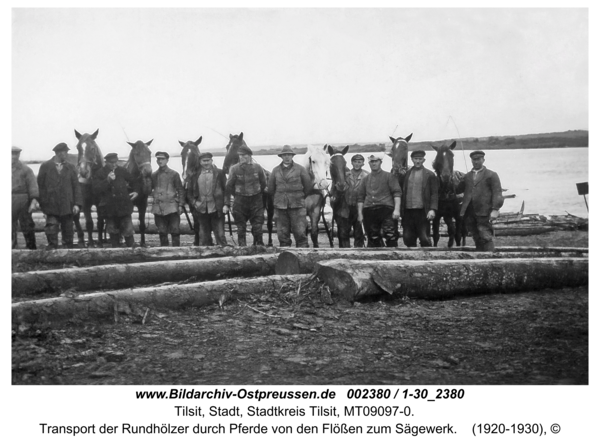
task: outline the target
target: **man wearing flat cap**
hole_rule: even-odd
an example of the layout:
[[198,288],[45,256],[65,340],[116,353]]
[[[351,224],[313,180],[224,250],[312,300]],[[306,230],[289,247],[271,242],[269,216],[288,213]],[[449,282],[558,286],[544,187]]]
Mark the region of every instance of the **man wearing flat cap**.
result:
[[202,246],[213,246],[211,231],[214,235],[216,244],[222,246],[226,245],[225,231],[224,227],[225,221],[224,207],[229,205],[229,196],[225,194],[226,186],[225,174],[213,164],[213,155],[207,151],[199,155],[200,167],[190,177],[187,190],[187,200],[191,206],[196,225],[195,230],[198,236],[198,243]]
[[264,245],[263,238],[264,208],[263,193],[267,185],[266,175],[263,168],[253,160],[251,149],[246,146],[238,147],[239,162],[231,167],[226,185],[226,202],[223,208],[223,213],[229,213],[230,196],[234,196],[232,213],[237,229],[239,246],[246,246],[246,225],[249,220],[255,245]]
[[504,201],[501,184],[498,174],[488,169],[483,165],[485,161],[485,152],[477,150],[470,154],[473,169],[464,176],[457,189],[457,193],[464,193],[460,214],[464,219],[468,231],[472,234],[477,251],[494,251],[493,230],[492,223],[498,216]]
[[438,207],[438,181],[435,173],[423,167],[425,159],[425,151],[421,150],[416,150],[411,153],[411,160],[413,164],[400,179],[402,185],[403,195],[401,211],[404,244],[408,247],[416,247],[417,238],[419,239],[421,247],[427,247],[431,246],[428,236],[429,221],[433,220]]
[[167,165],[169,161],[169,153],[158,151],[155,155],[159,168],[151,174],[152,194],[153,200],[152,211],[159,234],[160,242],[161,246],[169,246],[169,234],[171,235],[172,243],[174,247],[180,246],[180,216],[184,209],[185,197],[185,193],[179,173],[169,168]]
[[346,172],[346,182],[348,186],[346,194],[346,199],[348,204],[349,214],[348,218],[350,227],[352,227],[354,235],[354,247],[364,247],[365,236],[362,225],[358,220],[358,191],[361,183],[368,174],[363,168],[365,160],[362,154],[357,154],[351,157],[352,168]]
[[105,156],[105,165],[94,173],[92,185],[94,193],[100,195],[100,200],[98,212],[104,216],[106,223],[106,230],[109,234],[112,247],[119,247],[120,236],[124,236],[126,247],[134,247],[134,230],[132,220],[133,205],[132,201],[141,193],[141,185],[136,185],[133,177],[127,169],[118,165],[118,154],[110,153]]
[[62,233],[62,243],[65,248],[73,248],[73,216],[78,214],[83,202],[83,198],[78,179],[77,171],[75,166],[67,162],[69,149],[66,143],[59,143],[52,150],[56,153],[52,159],[43,163],[40,167],[37,180],[40,194],[39,204],[46,217],[45,231],[48,242],[47,249],[58,249],[58,237],[59,229]]
[[12,249],[17,249],[17,228],[19,224],[25,240],[26,247],[32,250],[36,250],[35,225],[31,213],[37,208],[39,196],[38,185],[34,174],[30,167],[26,165],[19,160],[22,149],[12,146]]
[[[384,156],[383,153],[375,153],[369,156],[369,164],[371,171],[361,182],[358,193],[358,220],[364,224],[368,240],[368,247],[397,247],[398,232],[397,227],[400,216],[400,208],[402,193],[398,180],[392,174],[381,169]],[[385,243],[382,238],[382,232]]]
[[307,216],[305,198],[310,192],[312,188],[312,182],[306,169],[302,166],[293,162],[295,154],[287,144],[278,155],[282,159],[281,163],[274,168],[269,179],[268,192],[273,196],[274,202],[278,241],[281,247],[291,247],[291,238],[289,234],[293,233],[297,247],[309,247],[306,233],[307,229]]

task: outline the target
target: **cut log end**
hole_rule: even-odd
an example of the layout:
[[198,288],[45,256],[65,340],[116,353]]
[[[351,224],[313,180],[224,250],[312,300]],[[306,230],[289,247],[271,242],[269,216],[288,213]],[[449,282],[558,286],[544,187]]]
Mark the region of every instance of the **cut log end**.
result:
[[301,273],[300,261],[297,254],[291,251],[284,251],[279,254],[275,268],[276,275],[296,275]]

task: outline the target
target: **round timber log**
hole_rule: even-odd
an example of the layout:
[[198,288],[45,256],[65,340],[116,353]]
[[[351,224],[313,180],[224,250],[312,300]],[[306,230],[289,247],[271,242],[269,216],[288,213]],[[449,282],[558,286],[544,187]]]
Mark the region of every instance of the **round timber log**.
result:
[[504,292],[518,292],[548,288],[572,287],[588,285],[588,258],[533,258],[527,259],[438,260],[432,261],[350,261],[343,259],[325,261],[318,264],[317,277],[326,283],[334,297],[353,301],[364,297],[386,293],[399,298],[404,297],[428,299],[438,299],[475,294],[482,294]]

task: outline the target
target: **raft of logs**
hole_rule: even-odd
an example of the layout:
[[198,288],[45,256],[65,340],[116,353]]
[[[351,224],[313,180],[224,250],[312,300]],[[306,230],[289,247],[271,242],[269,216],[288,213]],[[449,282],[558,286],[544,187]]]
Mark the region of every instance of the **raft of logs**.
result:
[[588,285],[588,248],[538,248],[502,247],[493,252],[476,252],[473,248],[317,249],[266,248],[261,246],[244,248],[222,247],[173,247],[155,248],[58,250],[45,252],[13,251],[13,269],[22,271],[12,273],[12,295],[18,302],[12,304],[13,324],[104,316],[119,318],[118,313],[154,310],[161,307],[176,308],[224,303],[247,295],[265,292],[278,293],[285,286],[296,286],[315,281],[328,288],[334,301],[353,301],[371,297],[442,299],[478,294],[510,292],[524,292],[535,289],[580,286]]

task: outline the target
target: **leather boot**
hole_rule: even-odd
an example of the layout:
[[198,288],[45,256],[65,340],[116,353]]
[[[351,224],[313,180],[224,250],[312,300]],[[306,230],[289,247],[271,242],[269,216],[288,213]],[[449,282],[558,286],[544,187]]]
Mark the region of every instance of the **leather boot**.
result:
[[164,234],[159,234],[160,244],[161,247],[169,246],[168,235]]
[[132,235],[130,236],[126,236],[125,239],[125,243],[127,247],[133,247],[134,245],[134,236]]
[[33,232],[24,234],[27,249],[33,250],[37,250],[35,234],[36,233]]
[[49,250],[53,250],[58,249],[58,234],[54,234],[50,235],[47,234],[48,245],[46,249]]
[[119,247],[119,243],[120,237],[118,234],[110,234],[109,237],[110,237],[111,247],[113,248],[117,248]]
[[179,247],[180,245],[180,235],[178,234],[172,234],[172,246],[175,247]]

